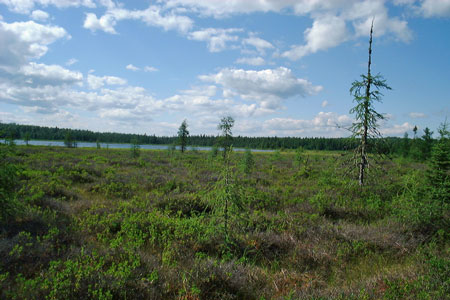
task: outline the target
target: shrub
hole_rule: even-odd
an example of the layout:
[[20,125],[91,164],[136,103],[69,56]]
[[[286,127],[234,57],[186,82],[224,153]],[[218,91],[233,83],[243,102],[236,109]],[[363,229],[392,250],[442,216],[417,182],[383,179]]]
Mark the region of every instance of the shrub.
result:
[[14,217],[18,210],[19,204],[16,197],[15,189],[17,185],[17,176],[18,168],[13,164],[8,162],[7,159],[11,154],[11,149],[6,149],[2,146],[0,149],[0,223],[6,223],[9,219]]

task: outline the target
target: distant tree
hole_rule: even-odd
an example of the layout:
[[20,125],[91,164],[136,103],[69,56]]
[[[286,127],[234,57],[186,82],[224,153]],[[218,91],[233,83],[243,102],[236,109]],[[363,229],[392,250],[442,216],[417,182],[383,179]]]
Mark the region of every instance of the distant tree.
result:
[[26,132],[24,136],[24,140],[26,144],[27,147],[29,145],[30,137],[30,133],[28,132]]
[[378,121],[384,119],[384,116],[375,110],[374,105],[374,101],[381,102],[382,94],[379,89],[392,89],[386,83],[382,75],[372,76],[371,71],[372,41],[373,29],[373,22],[370,30],[369,49],[368,68],[367,75],[361,74],[362,80],[353,82],[349,92],[353,95],[356,106],[351,109],[350,113],[354,114],[356,121],[352,124],[351,129],[353,136],[360,139],[360,143],[355,152],[355,160],[359,170],[359,184],[363,186],[365,179],[365,173],[366,169],[369,165],[369,159],[368,157],[369,147],[374,146],[368,143],[370,142],[373,144],[374,140],[381,137]]
[[74,146],[74,140],[72,134],[73,133],[69,130],[68,130],[65,135],[64,140],[64,145],[69,148],[73,148]]
[[130,143],[131,156],[134,158],[136,158],[140,156],[140,145],[137,138],[133,138]]
[[231,151],[233,141],[232,132],[232,128],[234,125],[234,120],[231,116],[227,116],[222,118],[218,126],[218,129],[222,131],[222,133],[219,139],[220,143],[220,146],[223,147],[223,155],[225,159],[227,152]]
[[255,163],[252,152],[251,151],[248,147],[245,151],[242,163],[243,170],[245,174],[250,174],[252,171],[254,167]]
[[410,148],[410,142],[409,137],[407,132],[405,132],[402,140],[401,149],[401,154],[403,157],[407,157],[409,156]]
[[417,126],[414,126],[413,130],[414,134],[414,139],[416,139],[417,134],[417,130],[418,130]]
[[431,153],[433,146],[433,139],[432,137],[433,133],[427,126],[424,130],[424,134],[421,138],[421,158],[422,160],[426,160],[430,158]]
[[184,120],[181,124],[178,130],[178,136],[179,142],[181,149],[182,154],[185,151],[189,134],[189,132],[187,129],[188,125],[186,120]]

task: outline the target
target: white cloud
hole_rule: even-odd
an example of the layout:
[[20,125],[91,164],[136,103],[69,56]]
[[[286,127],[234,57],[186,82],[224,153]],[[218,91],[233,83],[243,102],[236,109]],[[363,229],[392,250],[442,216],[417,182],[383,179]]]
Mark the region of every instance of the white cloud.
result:
[[49,14],[47,12],[40,10],[34,10],[31,14],[30,16],[33,20],[38,21],[45,21],[49,18]]
[[324,100],[321,105],[322,108],[324,108],[328,106],[329,106],[329,105],[328,101]]
[[291,70],[284,67],[280,67],[276,69],[268,69],[259,71],[238,69],[222,69],[219,73],[210,75],[200,76],[200,80],[214,82],[221,85],[226,93],[236,94],[245,99],[251,99],[259,101],[263,108],[272,109],[280,108],[280,100],[296,96],[306,96],[315,94],[322,90],[322,86],[315,86],[307,80],[295,77]]
[[236,63],[241,64],[246,64],[256,66],[260,66],[266,64],[265,60],[261,57],[243,57],[245,58],[240,58],[236,60]]
[[145,66],[144,69],[145,72],[154,72],[158,71],[158,69],[154,67],[150,66]]
[[9,72],[16,72],[19,67],[27,63],[31,59],[41,58],[48,50],[48,45],[64,37],[68,38],[69,36],[65,30],[61,27],[38,24],[33,21],[8,23],[0,21],[0,68]]
[[74,7],[78,7],[83,6],[92,8],[96,6],[92,0],[0,0],[0,4],[3,4],[7,6],[9,10],[13,11],[17,13],[28,14],[38,5],[43,6],[48,6],[52,5],[58,8]]
[[102,87],[106,84],[107,85],[124,85],[128,82],[124,79],[119,77],[111,76],[105,76],[101,77],[90,74],[88,74],[87,78],[87,82],[90,89],[98,89]]
[[117,33],[114,28],[115,24],[117,23],[115,18],[111,15],[105,15],[99,18],[93,13],[86,13],[86,17],[83,26],[84,28],[89,29],[94,32],[98,30],[101,30],[108,33],[115,34]]
[[313,136],[336,137],[348,136],[348,131],[341,129],[344,127],[351,125],[352,119],[346,115],[342,115],[332,112],[319,112],[314,118],[305,120],[306,119],[279,118],[275,118],[264,121],[262,126],[264,131],[269,135],[288,136]]
[[271,43],[265,40],[255,36],[250,36],[252,37],[247,38],[242,41],[243,45],[249,45],[255,47],[260,54],[264,54],[267,49],[273,49],[274,47]]
[[135,71],[137,71],[141,69],[137,67],[132,64],[128,64],[125,68],[128,70]]
[[87,13],[86,16],[83,27],[92,31],[101,30],[108,33],[115,34],[117,33],[114,28],[118,21],[127,20],[139,20],[150,26],[160,27],[167,31],[168,30],[176,30],[182,33],[186,33],[193,27],[193,22],[189,17],[177,15],[171,12],[163,14],[161,9],[159,6],[151,5],[146,9],[142,10],[129,10],[117,7],[109,2],[105,4],[108,8],[107,12],[99,18],[94,13]]
[[[283,52],[282,56],[294,60],[313,53],[335,47],[346,41],[360,37],[367,37],[372,18],[375,17],[375,36],[390,36],[402,42],[409,42],[413,36],[406,20],[396,17],[389,17],[386,0],[331,0],[327,1],[311,0],[276,0],[254,1],[241,0],[227,1],[192,0],[169,0],[165,2],[165,7],[172,10],[185,11],[202,15],[220,18],[238,14],[258,12],[272,12],[281,13],[292,10],[296,15],[308,16],[314,20],[312,26],[304,31],[305,44],[292,46],[290,50]],[[438,11],[443,15],[448,14],[449,10],[448,0],[424,0],[422,4],[424,11],[429,11],[428,15],[438,13]],[[260,54],[272,44],[254,36],[242,42],[257,47]],[[399,5],[398,0],[395,4]]]
[[236,28],[230,28],[226,29],[218,28],[208,28],[200,30],[189,33],[188,38],[193,40],[202,41],[206,41],[208,44],[208,48],[210,52],[219,52],[225,50],[228,42],[236,42],[239,38],[235,33],[243,31],[242,29]]
[[70,66],[78,62],[78,60],[74,58],[72,58],[68,60],[65,64],[66,66]]
[[349,37],[345,21],[338,17],[329,15],[318,18],[314,21],[312,27],[305,30],[304,34],[306,42],[306,45],[295,46],[290,50],[283,53],[282,56],[294,60],[300,59],[302,57],[309,54],[314,53],[320,50],[325,50],[329,48],[334,47],[347,40]]
[[423,0],[420,7],[421,11],[425,17],[450,17],[450,0]]
[[66,84],[71,85],[76,83],[80,83],[83,79],[83,75],[79,72],[71,71],[62,67],[58,65],[50,65],[40,64],[33,62],[31,62],[27,65],[22,66],[19,73],[27,78],[28,82],[34,85],[59,85]]
[[413,126],[407,122],[404,123],[400,125],[396,124],[395,124],[392,126],[388,127],[384,127],[380,129],[381,134],[389,136],[398,136],[402,135],[406,132],[412,130],[414,126]]
[[409,117],[416,119],[417,118],[423,118],[427,117],[426,114],[417,112],[410,112],[409,115]]

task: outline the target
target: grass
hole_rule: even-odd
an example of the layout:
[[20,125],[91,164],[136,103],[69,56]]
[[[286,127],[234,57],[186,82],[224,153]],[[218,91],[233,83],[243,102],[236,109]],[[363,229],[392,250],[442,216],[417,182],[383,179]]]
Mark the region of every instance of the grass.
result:
[[245,153],[233,152],[233,191],[240,201],[240,206],[230,206],[229,241],[225,240],[223,224],[223,204],[219,200],[222,187],[222,155],[215,156],[203,151],[189,151],[184,154],[172,151],[141,150],[139,158],[132,158],[129,150],[109,149],[72,149],[53,147],[22,147],[8,155],[8,160],[19,169],[16,196],[22,207],[14,219],[1,224],[0,247],[0,274],[1,298],[10,299],[246,299],[444,299],[449,292],[449,246],[448,231],[442,230],[435,234],[419,231],[397,216],[394,198],[404,194],[406,178],[415,172],[425,172],[426,166],[406,161],[384,161],[382,171],[370,170],[372,179],[368,186],[360,188],[341,166],[344,159],[340,153],[304,151],[300,160],[295,152],[253,153],[254,166],[244,172]]

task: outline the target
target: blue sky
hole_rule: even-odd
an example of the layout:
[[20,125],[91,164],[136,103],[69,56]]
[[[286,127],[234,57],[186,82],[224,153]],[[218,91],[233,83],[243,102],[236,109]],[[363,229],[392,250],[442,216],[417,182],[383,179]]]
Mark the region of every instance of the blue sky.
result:
[[349,111],[354,104],[349,91],[352,82],[367,71],[367,52],[370,23],[375,17],[372,72],[382,74],[393,89],[384,93],[383,102],[376,104],[376,109],[388,117],[380,124],[383,135],[401,136],[417,125],[420,133],[427,126],[434,131],[449,115],[450,91],[450,0],[367,0],[363,1],[349,0],[180,0],[136,1],[88,0],[0,0],[0,121],[104,131],[174,135],[183,120],[187,119],[191,134],[215,134],[221,116],[230,115],[236,119],[234,134],[254,136],[314,136],[337,137],[350,135],[345,129],[354,121]]

